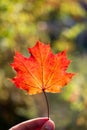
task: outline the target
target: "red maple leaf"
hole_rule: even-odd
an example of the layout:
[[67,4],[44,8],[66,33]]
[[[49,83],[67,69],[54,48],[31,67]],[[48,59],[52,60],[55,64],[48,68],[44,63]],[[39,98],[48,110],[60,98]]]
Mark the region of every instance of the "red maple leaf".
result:
[[42,43],[38,41],[34,47],[32,48],[28,48],[30,54],[29,58],[27,58],[22,55],[18,52],[17,51],[14,58],[14,62],[10,65],[16,70],[17,74],[16,77],[12,79],[12,80],[18,88],[24,89],[25,90],[30,94],[35,94],[43,92],[43,91],[46,92],[56,93],[61,91],[61,88],[65,86],[71,79],[74,75],[73,73],[69,73],[65,71],[67,70],[69,63],[70,65],[70,60],[68,60],[66,55],[66,51],[60,52],[62,53],[54,54],[53,54],[50,48],[50,47],[49,43],[48,45]]

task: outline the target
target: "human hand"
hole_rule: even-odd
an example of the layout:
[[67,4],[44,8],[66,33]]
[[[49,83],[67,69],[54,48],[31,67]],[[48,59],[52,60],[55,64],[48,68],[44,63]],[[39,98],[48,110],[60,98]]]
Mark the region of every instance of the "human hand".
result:
[[37,118],[23,122],[17,125],[16,125],[9,129],[10,130],[54,130],[55,129],[55,125],[53,121],[52,120],[47,118],[48,117],[43,117],[41,118]]

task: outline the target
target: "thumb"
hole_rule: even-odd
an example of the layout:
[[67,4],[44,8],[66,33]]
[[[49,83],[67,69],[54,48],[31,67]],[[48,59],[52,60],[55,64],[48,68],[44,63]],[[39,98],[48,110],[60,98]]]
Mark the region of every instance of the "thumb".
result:
[[55,129],[55,125],[53,121],[49,119],[50,120],[46,121],[46,124],[45,122],[41,129],[42,130],[54,130]]

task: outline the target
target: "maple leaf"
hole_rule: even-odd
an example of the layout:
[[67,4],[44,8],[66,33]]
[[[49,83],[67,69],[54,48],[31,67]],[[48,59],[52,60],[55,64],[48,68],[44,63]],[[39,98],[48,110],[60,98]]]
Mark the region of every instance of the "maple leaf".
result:
[[44,44],[38,41],[34,47],[32,48],[28,48],[30,54],[29,58],[25,57],[18,52],[17,51],[14,58],[14,62],[11,65],[15,70],[17,73],[16,78],[15,76],[12,80],[17,87],[26,90],[30,95],[35,94],[43,92],[43,91],[46,92],[56,93],[61,92],[61,88],[65,86],[71,79],[74,75],[74,73],[69,73],[65,71],[67,70],[69,63],[70,65],[70,59],[69,61],[66,55],[66,51],[60,52],[62,53],[54,54],[52,52],[49,44]]

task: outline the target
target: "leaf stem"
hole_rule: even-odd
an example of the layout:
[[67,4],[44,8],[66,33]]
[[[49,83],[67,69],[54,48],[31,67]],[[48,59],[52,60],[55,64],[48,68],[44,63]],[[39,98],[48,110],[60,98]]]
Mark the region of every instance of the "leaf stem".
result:
[[48,118],[49,120],[49,105],[47,96],[44,90],[43,91],[43,92],[45,99],[47,107]]

